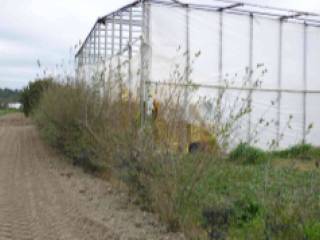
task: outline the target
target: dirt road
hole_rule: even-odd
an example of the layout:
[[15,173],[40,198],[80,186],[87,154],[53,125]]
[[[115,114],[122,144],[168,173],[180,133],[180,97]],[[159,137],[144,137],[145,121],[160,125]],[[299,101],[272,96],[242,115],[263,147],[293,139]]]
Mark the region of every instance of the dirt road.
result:
[[166,233],[165,228],[158,223],[152,215],[141,211],[128,203],[127,195],[116,190],[110,184],[86,174],[81,170],[70,165],[60,156],[44,144],[39,137],[36,128],[20,114],[13,114],[0,118],[0,240],[31,240],[86,239],[90,240],[101,239],[133,240],[142,239],[183,239],[180,235]]

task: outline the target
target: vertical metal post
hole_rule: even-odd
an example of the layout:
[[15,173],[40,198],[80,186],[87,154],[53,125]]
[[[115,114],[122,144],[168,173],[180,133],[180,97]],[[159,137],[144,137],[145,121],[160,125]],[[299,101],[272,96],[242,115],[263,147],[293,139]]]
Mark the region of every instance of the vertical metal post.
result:
[[94,35],[94,57],[93,55],[94,61],[94,65],[97,61],[96,60],[97,54],[96,50],[97,52],[97,43],[96,39],[97,41],[96,37],[97,39],[96,35],[96,31],[97,29],[96,28],[97,24],[94,28],[93,37]]
[[145,104],[144,93],[145,89],[144,72],[144,40],[142,36],[141,40],[140,53],[140,85],[139,83],[140,87],[140,123],[142,127],[144,125],[145,115]]
[[97,23],[97,39],[98,37],[97,46],[97,62],[100,63],[101,51],[101,27],[100,23]]
[[90,38],[89,38],[87,43],[86,44],[86,48],[85,46],[86,51],[85,49],[86,55],[86,64],[89,65],[90,63],[90,48],[88,43],[90,42]]
[[[186,50],[185,54],[186,58],[185,69],[185,82],[186,84],[184,88],[184,101],[183,105],[184,115],[184,120],[188,123],[189,120],[188,102],[189,100],[189,87],[188,85],[190,81],[190,75],[191,71],[190,62],[190,9],[188,4],[186,4],[185,34],[186,40],[185,38],[186,44]],[[191,139],[188,138],[188,124],[183,128],[182,150],[184,147],[184,145],[187,145]]]
[[78,60],[76,62],[78,69],[81,65],[82,68],[84,59],[83,51],[81,51],[81,52],[78,58],[77,57]]
[[87,52],[85,42],[84,45],[82,52],[83,50],[84,60],[84,65],[86,65],[87,61],[86,63],[87,59]]
[[91,65],[93,62],[92,57],[93,57],[92,42],[92,34],[94,33],[91,33],[89,37],[88,45],[89,51],[89,64]]
[[277,115],[276,134],[276,139],[278,147],[281,139],[280,127],[281,123],[281,109],[282,87],[282,59],[283,39],[283,21],[284,20],[280,19],[279,26],[279,41],[278,60],[278,84],[277,88],[278,88],[277,107]]
[[76,80],[79,79],[80,65],[81,53],[79,54],[77,56],[76,55],[74,59],[75,67],[75,76]]
[[146,15],[146,10],[145,3],[146,2],[142,1],[142,36],[141,40],[140,60],[140,68],[141,73],[140,78],[140,115],[141,125],[143,128],[145,121],[145,70],[145,64],[146,58],[145,54],[146,30],[146,19],[145,21]]
[[123,18],[121,10],[119,13],[119,47],[118,64],[117,68],[118,72],[119,87],[120,95],[120,99],[122,102],[123,90],[122,73],[122,66],[121,59],[122,51],[122,47],[123,29]]
[[115,16],[113,13],[112,18],[112,33],[111,46],[112,44],[111,49],[111,55],[113,58],[115,51]]
[[88,37],[87,42],[85,44],[86,60],[87,65],[91,64],[90,63],[90,46],[89,45],[90,41],[90,37]]
[[102,34],[102,25],[99,20],[97,24],[97,38],[98,36],[97,44],[97,65],[99,73],[99,85],[100,91],[102,90],[104,94],[104,78],[102,77],[104,73],[103,71],[102,60],[102,46],[101,42]]
[[87,63],[89,66],[90,62],[90,37],[89,35],[87,42],[86,43],[86,47],[85,45],[86,50],[84,51],[86,51],[87,59]]
[[105,22],[105,50],[104,54],[105,62],[107,62],[108,52],[108,20],[106,17]]
[[149,93],[146,85],[149,80],[150,76],[151,47],[150,44],[150,7],[147,1],[142,1],[142,31],[141,54],[141,68],[140,91],[140,97],[141,119],[141,126],[143,126],[145,122],[146,118],[147,108],[147,100],[148,100],[147,96]]
[[307,107],[307,92],[306,94],[307,88],[308,76],[307,72],[308,60],[307,56],[308,58],[308,27],[307,23],[304,23],[303,38],[303,90],[304,88],[303,97],[303,133],[302,139],[303,143],[306,143],[307,125],[306,121]]
[[186,23],[186,27],[185,31],[186,35],[186,48],[185,53],[186,57],[185,76],[185,81],[186,85],[184,91],[184,105],[185,117],[188,117],[187,106],[188,108],[188,99],[189,95],[188,90],[188,84],[190,80],[190,10],[189,5],[186,5],[186,20],[185,18]]
[[87,43],[86,42],[86,46],[87,60],[87,64],[90,65],[90,36]]
[[82,51],[84,59],[83,61],[85,66],[86,64],[86,60],[87,56],[86,51],[86,45],[84,42],[84,46]]
[[86,65],[86,51],[85,46],[82,51],[83,57],[83,64]]
[[[88,66],[90,63],[90,48],[88,43],[86,43],[86,51],[85,49],[86,53],[86,62]],[[88,42],[90,42],[90,39],[88,39]]]
[[121,11],[119,14],[120,15],[120,19],[119,32],[119,53],[122,53],[123,37],[123,16]]
[[[249,60],[248,75],[249,79],[248,79],[250,86],[250,88],[252,88],[252,84],[253,64],[253,49],[254,21],[254,15],[251,13],[249,17]],[[253,90],[249,90],[248,102],[248,106],[250,109],[249,115],[248,117],[247,142],[250,144],[252,140],[251,138],[252,126],[252,100]]]
[[103,95],[105,98],[107,93],[106,88],[106,84],[108,76],[107,71],[107,67],[108,51],[108,36],[109,38],[108,29],[108,20],[106,17],[105,22],[105,32],[104,49],[104,72],[103,89]]
[[85,58],[86,60],[85,51],[83,48],[82,50],[82,64],[85,65]]
[[219,85],[221,85],[223,81],[223,10],[220,10],[219,15],[219,53],[218,51],[219,57],[218,69],[219,73]]
[[132,35],[133,37],[132,30],[132,18],[133,20],[132,12],[132,8],[130,8],[129,13],[129,35],[128,48],[129,46],[128,53],[129,62],[128,65],[128,79],[129,97],[128,95],[129,109],[131,105],[132,94],[131,92],[132,90],[132,55]]

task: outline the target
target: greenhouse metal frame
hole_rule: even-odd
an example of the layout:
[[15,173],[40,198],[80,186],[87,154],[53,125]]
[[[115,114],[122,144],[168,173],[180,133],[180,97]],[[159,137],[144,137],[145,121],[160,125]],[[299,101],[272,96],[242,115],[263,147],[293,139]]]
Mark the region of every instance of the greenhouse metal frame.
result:
[[[273,26],[268,28],[277,33],[271,40],[276,44],[276,59],[274,55],[272,62],[276,63],[272,70],[275,82],[273,86],[255,89],[243,86],[228,86],[228,89],[236,91],[245,91],[252,95],[257,92],[275,94],[277,99],[275,108],[277,125],[275,134],[277,139],[281,139],[281,127],[283,104],[289,102],[283,99],[284,94],[293,94],[296,99],[301,97],[301,102],[298,125],[298,129],[293,141],[311,142],[316,145],[320,145],[320,124],[320,120],[315,123],[311,120],[317,119],[317,106],[316,102],[320,100],[320,80],[316,81],[319,71],[316,71],[320,62],[320,15],[312,13],[225,0],[187,0],[183,1],[171,0],[138,0],[119,9],[97,20],[75,57],[76,58],[78,78],[88,79],[95,68],[107,65],[110,60],[118,56],[128,60],[127,75],[128,86],[134,81],[132,61],[135,55],[139,56],[140,82],[140,97],[142,104],[148,100],[147,89],[149,85],[162,83],[156,77],[169,70],[164,65],[167,59],[174,59],[167,56],[162,61],[160,57],[154,58],[157,53],[157,47],[162,47],[163,43],[168,45],[168,49],[181,48],[185,51],[181,60],[186,70],[186,86],[191,78],[192,58],[192,41],[196,27],[190,27],[195,21],[201,29],[201,23],[207,24],[207,35],[214,31],[215,51],[210,52],[215,56],[216,81],[211,81],[209,76],[208,81],[199,83],[195,80],[192,84],[201,88],[217,90],[225,87],[222,83],[225,75],[228,71],[227,66],[228,62],[225,56],[227,49],[225,42],[229,35],[234,36],[233,32],[229,34],[227,28],[235,27],[233,31],[237,31],[236,20],[227,20],[233,16],[243,16],[243,30],[239,35],[244,44],[240,47],[234,46],[233,39],[229,37],[230,46],[235,50],[243,48],[245,53],[245,64],[252,70],[257,63],[254,59],[257,50],[256,39],[259,35],[257,28],[263,24],[256,22],[256,18],[272,22]],[[162,46],[152,43],[156,37],[161,38],[160,32],[155,38],[153,34],[161,27],[164,33],[169,24],[162,24],[162,18],[171,17],[172,25],[176,20],[181,25],[175,29],[182,33],[177,36],[182,46],[173,41],[166,40],[169,36],[165,36],[160,42]],[[291,72],[296,70],[301,74],[296,78],[302,83],[291,84],[285,75],[292,76]],[[215,22],[211,22],[206,19],[201,20],[191,15],[195,13],[200,15],[215,14]],[[299,51],[296,63],[291,64],[302,69],[285,66],[293,61],[290,56],[290,51]],[[296,46],[288,47],[289,42],[285,40],[287,34],[298,38]],[[308,127],[312,122],[315,126],[311,139],[307,139]],[[252,115],[248,120],[247,132],[250,133],[252,127]],[[313,108],[308,110],[309,103],[308,96],[312,97]],[[313,119],[308,119],[308,111],[313,111]],[[308,85],[310,76],[312,76],[312,88]],[[203,45],[204,51],[209,45]],[[290,140],[286,145],[294,144]],[[310,49],[312,44],[317,49]],[[290,87],[296,84],[300,87]],[[216,26],[210,29],[211,24]],[[310,63],[314,69],[309,68]],[[286,30],[292,27],[292,31]],[[107,71],[102,67],[102,71]],[[151,70],[158,67],[159,69]]]

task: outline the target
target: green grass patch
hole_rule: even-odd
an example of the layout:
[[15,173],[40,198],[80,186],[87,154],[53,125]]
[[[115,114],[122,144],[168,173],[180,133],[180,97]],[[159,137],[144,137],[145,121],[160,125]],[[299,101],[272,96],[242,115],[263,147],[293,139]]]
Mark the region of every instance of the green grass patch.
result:
[[297,239],[317,239],[319,232],[319,224],[310,225],[309,222],[318,221],[320,214],[319,199],[320,189],[317,184],[311,184],[320,181],[320,176],[317,170],[310,172],[302,172],[293,170],[289,168],[277,169],[266,163],[255,165],[249,165],[235,164],[229,161],[214,161],[208,170],[207,177],[202,179],[197,186],[189,200],[190,202],[184,206],[184,210],[190,214],[191,218],[203,223],[203,225],[211,239],[288,239],[292,240]]
[[19,110],[13,109],[0,109],[0,116],[3,116],[7,114],[21,112]]
[[307,144],[298,144],[287,149],[278,151],[275,151],[270,154],[275,157],[289,159],[300,159],[304,160],[315,159],[319,159],[320,157],[320,148],[312,146],[313,145]]
[[241,143],[229,154],[229,158],[231,161],[243,163],[248,164],[254,164],[261,163],[267,160],[268,158],[268,154],[264,151],[258,148],[254,147],[251,146],[245,143]]

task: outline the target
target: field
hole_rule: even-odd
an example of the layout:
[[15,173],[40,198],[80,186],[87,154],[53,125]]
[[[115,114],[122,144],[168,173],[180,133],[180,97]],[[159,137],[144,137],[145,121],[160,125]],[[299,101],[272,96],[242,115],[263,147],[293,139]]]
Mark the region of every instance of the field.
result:
[[6,114],[19,112],[19,110],[11,109],[0,109],[0,116],[6,115]]
[[320,188],[318,184],[320,175],[315,159],[300,160],[293,157],[287,158],[277,158],[268,154],[267,158],[261,163],[242,163],[237,161],[223,160],[215,160],[210,164],[210,168],[194,190],[190,198],[190,202],[185,209],[199,221],[201,226],[207,229],[212,238],[223,239],[228,236],[228,239],[319,239],[319,200]]

